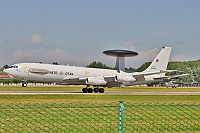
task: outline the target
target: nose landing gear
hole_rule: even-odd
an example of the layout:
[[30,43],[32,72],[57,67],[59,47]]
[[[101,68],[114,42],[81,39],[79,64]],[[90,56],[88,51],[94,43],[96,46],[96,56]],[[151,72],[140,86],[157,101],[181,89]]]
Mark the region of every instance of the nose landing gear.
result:
[[22,83],[22,87],[27,87],[27,83]]

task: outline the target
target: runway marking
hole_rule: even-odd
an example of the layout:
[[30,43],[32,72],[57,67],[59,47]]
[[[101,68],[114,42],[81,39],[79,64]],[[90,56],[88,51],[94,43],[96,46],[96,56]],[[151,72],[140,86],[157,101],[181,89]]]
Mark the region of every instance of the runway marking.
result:
[[97,93],[90,93],[74,92],[62,92],[64,91],[60,92],[50,91],[46,92],[42,91],[41,92],[31,91],[0,91],[0,95],[200,95],[200,92],[113,92]]

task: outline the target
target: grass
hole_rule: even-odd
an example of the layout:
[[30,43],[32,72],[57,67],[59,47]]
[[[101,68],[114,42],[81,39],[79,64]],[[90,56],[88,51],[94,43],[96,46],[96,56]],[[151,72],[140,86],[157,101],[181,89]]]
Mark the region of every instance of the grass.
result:
[[[175,88],[157,87],[124,87],[122,88],[118,87],[114,87],[112,88],[105,88],[105,91],[110,92],[114,92],[116,91],[121,92],[119,91],[128,92],[200,92],[200,87],[183,87]],[[25,87],[17,86],[10,86],[4,85],[6,86],[0,86],[0,91],[54,91],[71,92],[81,92],[82,88],[86,86],[29,86]]]
[[82,88],[81,90],[82,87],[78,86],[72,86],[74,87],[68,86],[65,87],[61,86],[29,86],[25,87],[17,86],[10,86],[4,85],[6,86],[0,86],[0,91],[57,91],[61,92],[59,91],[72,92],[81,92]]
[[[106,95],[102,94],[88,95],[74,94],[76,95],[0,95],[0,132],[67,132],[71,133],[75,132],[79,133],[86,132],[100,132],[104,133],[111,132],[118,132],[118,126],[119,122],[118,117],[119,113],[118,110],[119,108],[118,101],[124,101],[125,113],[125,132],[186,132],[199,132],[199,111],[200,95]],[[81,92],[81,87],[77,86],[73,87],[37,87],[29,86],[25,88],[18,86],[13,87],[11,86],[0,86],[0,91],[53,91],[76,92]],[[177,91],[182,92],[186,91],[199,92],[200,88],[178,88],[176,89],[160,87],[129,87],[127,88],[114,88],[110,89],[106,88],[106,91],[124,91],[129,92],[133,91],[138,92],[156,92],[154,91],[163,92],[172,92]]]
[[198,95],[173,95],[175,96],[168,95],[162,96],[164,95],[1,95],[0,103],[65,103],[84,102],[88,102],[92,103],[97,102],[99,103],[104,102],[116,102],[121,101],[135,103],[141,103],[145,102],[146,103],[150,102],[157,103],[155,102],[166,103],[188,103],[186,102],[195,103],[199,103],[200,101],[200,96]]
[[[103,133],[112,132],[118,132],[119,118],[119,107],[118,103],[106,103],[96,104],[92,103],[58,104],[32,104],[0,104],[0,123],[1,127],[0,132],[63,132],[76,132],[80,133],[85,132],[99,132]],[[125,132],[131,133],[134,132],[197,132],[200,130],[199,123],[199,104],[151,104],[135,104],[125,103],[124,108]]]
[[[96,102],[100,103],[101,102],[116,102],[120,101],[129,102],[135,102],[140,103],[145,102],[145,103],[150,102],[157,103],[155,102],[169,103],[173,103],[171,102],[177,103],[181,102],[184,103],[188,102],[195,103],[199,103],[200,101],[200,95],[169,95],[165,96],[157,95],[105,95],[101,94],[91,95],[83,95],[77,94],[79,95],[73,94],[75,95],[1,95],[0,98],[0,103],[62,103],[83,102],[92,102],[92,103]],[[66,87],[60,86],[29,86],[25,88],[24,88],[20,86],[0,86],[0,91],[57,91],[62,92],[81,92],[81,86],[64,86]],[[139,92],[156,92],[154,91],[161,92],[177,92],[175,91],[184,92],[199,92],[200,88],[176,88],[176,89],[161,87],[133,87],[119,88],[115,87],[115,88],[108,89],[107,87],[105,91],[112,91]]]

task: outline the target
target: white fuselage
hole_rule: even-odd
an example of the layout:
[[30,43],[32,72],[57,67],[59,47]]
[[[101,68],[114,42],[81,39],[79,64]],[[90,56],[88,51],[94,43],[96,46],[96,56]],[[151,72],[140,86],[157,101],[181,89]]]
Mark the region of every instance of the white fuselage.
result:
[[[21,64],[17,64],[18,68],[10,68],[12,72],[12,76],[24,80],[32,80],[39,81],[58,82],[63,82],[63,79],[67,77],[73,78],[88,77],[95,77],[105,75],[103,76],[112,75],[116,75],[118,71],[114,70],[101,69],[82,67],[71,66],[59,65],[44,64],[36,63],[19,63]],[[31,73],[29,70],[32,68],[43,69],[47,69],[49,72],[46,74]]]
[[[9,74],[13,77],[18,78],[24,80],[28,80],[44,82],[53,82],[61,84],[66,84],[83,85],[87,85],[86,80],[87,78],[91,78],[103,80],[106,77],[112,76],[113,77],[117,76],[122,75],[126,77],[130,77],[133,78],[131,73],[126,73],[121,71],[104,69],[91,68],[83,67],[70,66],[60,65],[45,64],[35,63],[19,63],[21,64],[16,64],[14,68],[5,69],[4,71]],[[144,80],[131,82],[122,81],[120,82],[116,82],[115,79],[102,86],[110,87],[119,86],[129,86],[138,84],[142,84],[154,82],[158,82],[159,81],[154,81],[154,78],[160,76],[157,74],[154,75],[144,76]],[[45,73],[40,72],[36,73],[30,71],[31,69],[45,70],[49,71]]]

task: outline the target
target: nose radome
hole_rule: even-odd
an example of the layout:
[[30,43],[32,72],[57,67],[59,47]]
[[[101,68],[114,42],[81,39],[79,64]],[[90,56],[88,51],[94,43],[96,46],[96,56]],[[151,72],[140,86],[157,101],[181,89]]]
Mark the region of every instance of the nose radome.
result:
[[9,71],[9,69],[4,69],[3,72],[6,72],[4,73],[9,74],[10,69]]

